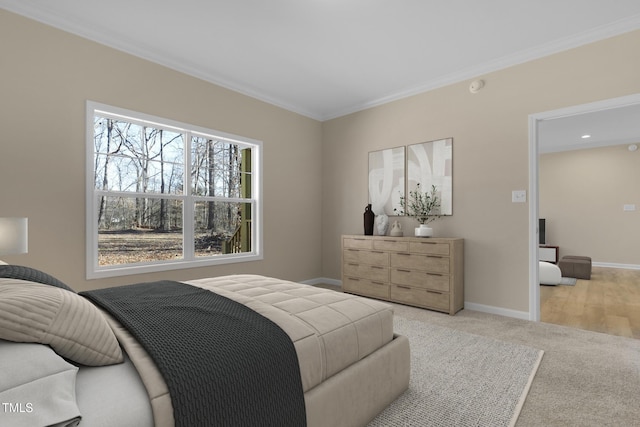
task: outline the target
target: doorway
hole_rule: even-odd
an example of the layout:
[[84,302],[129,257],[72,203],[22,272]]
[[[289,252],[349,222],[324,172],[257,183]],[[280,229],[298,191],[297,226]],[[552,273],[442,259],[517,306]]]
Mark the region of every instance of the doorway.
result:
[[628,107],[636,107],[640,105],[640,93],[627,96],[545,112],[529,115],[529,192],[530,196],[529,215],[529,320],[540,321],[540,292],[538,266],[539,258],[538,251],[539,233],[538,229],[539,207],[539,160],[540,148],[546,137],[540,130],[544,122],[574,117],[587,114],[609,111],[613,109]]

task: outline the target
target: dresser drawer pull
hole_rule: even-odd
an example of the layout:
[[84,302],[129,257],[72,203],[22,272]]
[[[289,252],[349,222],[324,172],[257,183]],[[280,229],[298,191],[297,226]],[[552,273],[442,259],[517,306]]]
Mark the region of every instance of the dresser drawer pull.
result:
[[411,254],[410,253],[406,253],[398,252],[397,255],[406,256],[411,256]]
[[359,281],[361,280],[358,278],[349,277],[349,280],[358,282]]
[[358,266],[360,265],[356,263],[348,263],[348,265],[357,267]]
[[373,284],[383,286],[386,284],[382,282],[372,281],[370,282]]
[[435,276],[442,277],[443,275],[444,274],[432,273],[424,273],[427,275],[431,276]]
[[372,269],[385,269],[385,267],[375,266],[371,266]]
[[444,293],[435,291],[429,290],[428,290],[425,292],[439,295],[441,295]]
[[441,259],[444,257],[440,256],[432,255],[427,255],[428,258],[434,258]]
[[411,290],[411,288],[406,286],[398,285],[397,286],[398,288],[406,290]]
[[398,272],[409,273],[411,273],[411,270],[401,269],[397,269]]
[[372,253],[381,254],[385,253],[382,251],[372,251]]
[[351,248],[347,249],[348,251],[355,252],[359,252],[359,251],[358,249],[354,249]]
[[434,242],[420,242],[421,244],[426,245],[435,245],[438,243]]
[[353,238],[353,240],[362,241],[364,241],[368,239],[360,238]]

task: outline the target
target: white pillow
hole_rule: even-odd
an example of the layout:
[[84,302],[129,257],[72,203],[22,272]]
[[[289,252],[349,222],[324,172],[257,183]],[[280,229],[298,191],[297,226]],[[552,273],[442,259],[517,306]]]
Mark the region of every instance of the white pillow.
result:
[[80,412],[76,402],[75,387],[78,368],[68,363],[46,346],[40,344],[24,343],[16,343],[0,340],[0,403],[0,425],[18,427],[47,426],[77,426],[80,421]]

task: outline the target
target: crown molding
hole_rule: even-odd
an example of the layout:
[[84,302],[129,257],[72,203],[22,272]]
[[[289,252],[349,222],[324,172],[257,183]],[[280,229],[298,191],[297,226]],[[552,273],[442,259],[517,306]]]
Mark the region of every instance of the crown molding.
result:
[[350,114],[423,93],[467,80],[474,79],[482,75],[497,71],[534,60],[626,33],[640,29],[640,14],[636,14],[610,24],[598,27],[589,31],[561,39],[510,55],[486,62],[459,72],[449,74],[420,86],[415,87],[402,92],[398,92],[369,102],[352,106],[321,118],[324,121]]
[[149,46],[133,43],[110,35],[106,29],[97,27],[86,28],[82,24],[58,15],[44,3],[36,7],[31,3],[0,1],[0,7],[26,17],[95,42],[152,62],[258,100],[321,122],[350,114],[423,93],[523,63],[635,30],[640,29],[640,14],[633,15],[609,24],[598,27],[588,31],[483,63],[467,69],[445,75],[421,85],[387,95],[371,101],[357,104],[326,114],[306,109],[261,92],[259,88],[248,87],[203,71],[194,65],[183,61],[176,61],[162,55]]

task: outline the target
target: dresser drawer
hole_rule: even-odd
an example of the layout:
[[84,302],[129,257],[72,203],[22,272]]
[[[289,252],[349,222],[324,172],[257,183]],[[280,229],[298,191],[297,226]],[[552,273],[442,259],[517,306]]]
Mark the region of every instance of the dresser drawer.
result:
[[450,292],[450,276],[442,274],[430,273],[418,270],[398,269],[393,268],[390,273],[391,283],[398,285],[403,285],[445,292]]
[[414,254],[399,252],[401,253],[392,253],[390,259],[391,267],[415,270],[415,269],[437,273],[449,274],[450,270],[450,259],[446,257],[428,255]]
[[342,282],[344,291],[360,295],[443,312],[453,315],[464,307],[464,239],[457,238],[436,237],[432,238],[358,235],[341,235]]
[[443,255],[447,256],[450,254],[449,243],[434,242],[426,239],[424,241],[416,242],[411,242],[409,246],[409,252],[422,253],[420,254]]
[[372,251],[357,249],[348,248],[344,250],[343,255],[343,261],[346,263],[369,264],[372,265],[385,266],[385,267],[389,266],[389,255],[387,252],[377,251]]
[[430,308],[442,311],[449,312],[449,293],[445,292],[428,291],[420,288],[391,285],[390,294],[392,300],[412,305],[416,305]]
[[363,238],[343,238],[343,248],[368,249],[372,249],[373,248],[372,244],[372,240]]
[[345,277],[342,284],[344,292],[350,292],[362,295],[388,300],[390,296],[390,288],[388,284],[381,282],[372,281],[367,279],[354,278],[350,277]]
[[391,240],[373,240],[373,248],[378,250],[393,251],[408,251],[409,247],[409,243],[405,241]]
[[389,269],[385,267],[354,263],[343,263],[343,275],[351,277],[369,279],[375,281],[387,283],[389,282]]

